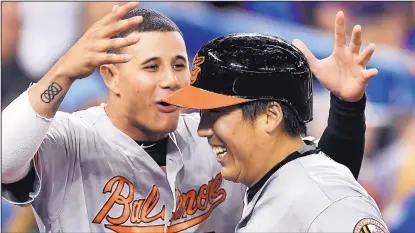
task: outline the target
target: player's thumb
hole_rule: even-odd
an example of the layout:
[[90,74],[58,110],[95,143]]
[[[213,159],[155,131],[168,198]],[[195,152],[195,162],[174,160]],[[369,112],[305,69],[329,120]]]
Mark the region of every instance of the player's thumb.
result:
[[314,68],[315,63],[317,60],[316,58],[302,41],[298,39],[296,39],[291,43],[300,50],[305,56],[309,64],[311,69],[313,70],[315,67]]

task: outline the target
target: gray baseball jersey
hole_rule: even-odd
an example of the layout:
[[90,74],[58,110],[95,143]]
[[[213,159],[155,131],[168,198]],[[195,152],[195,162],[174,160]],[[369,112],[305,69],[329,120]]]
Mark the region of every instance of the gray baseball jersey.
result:
[[[321,151],[313,154],[298,158],[287,163],[275,171],[248,203],[247,194],[244,201],[243,217],[236,227],[236,232],[353,232],[357,233],[388,232],[379,210],[375,202],[355,179],[348,168],[332,160]],[[301,149],[313,149],[311,144]]]
[[35,176],[28,186],[33,188],[27,196],[22,191],[23,189],[8,185],[2,185],[2,196],[11,203],[24,206],[32,205],[41,232],[178,232],[182,231],[193,232],[233,232],[241,216],[245,189],[243,185],[223,180],[220,172],[221,168],[206,139],[197,136],[197,129],[200,119],[198,114],[181,115],[177,130],[169,135],[166,172],[134,141],[115,127],[105,113],[103,105],[71,114],[58,112],[53,121],[47,135],[43,141],[34,160],[35,165],[30,174]]

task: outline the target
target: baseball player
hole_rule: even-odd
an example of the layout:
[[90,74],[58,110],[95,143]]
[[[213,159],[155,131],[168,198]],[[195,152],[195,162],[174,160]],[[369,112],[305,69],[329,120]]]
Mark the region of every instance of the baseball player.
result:
[[[183,107],[202,110],[198,131],[199,135],[207,138],[216,155],[216,159],[222,166],[222,175],[227,180],[243,184],[248,187],[245,197],[243,215],[236,228],[236,232],[373,232],[388,232],[376,203],[360,184],[355,179],[349,169],[331,159],[311,141],[305,141],[302,137],[306,132],[305,123],[312,121],[312,74],[306,58],[295,46],[275,36],[252,33],[240,33],[217,38],[204,45],[198,52],[196,56],[199,72],[192,79],[193,85],[180,89],[165,99],[168,103]],[[365,63],[361,68],[364,77]]]
[[[172,92],[189,85],[190,72],[185,44],[179,29],[170,19],[156,12],[137,8],[137,3],[129,3],[117,8],[93,25],[67,53],[60,59],[42,79],[17,98],[3,111],[2,144],[2,197],[11,203],[21,206],[32,205],[41,232],[228,232],[233,231],[242,214],[245,186],[222,179],[221,167],[206,140],[198,136],[199,114],[180,114],[180,109],[163,101]],[[333,96],[328,128],[319,143],[323,151],[337,151],[336,155],[346,152],[342,161],[355,161],[349,164],[360,164],[363,152],[353,148],[363,148],[364,124],[364,95],[352,100],[347,92],[340,95],[345,102]],[[107,104],[70,114],[57,111],[60,103],[73,82],[91,74],[98,66],[109,91]],[[323,72],[316,76],[324,82],[328,76]],[[357,130],[344,131],[343,126]],[[337,80],[338,76],[330,76],[330,80]],[[349,148],[338,147],[339,143]],[[328,87],[332,91],[336,92],[336,88]]]

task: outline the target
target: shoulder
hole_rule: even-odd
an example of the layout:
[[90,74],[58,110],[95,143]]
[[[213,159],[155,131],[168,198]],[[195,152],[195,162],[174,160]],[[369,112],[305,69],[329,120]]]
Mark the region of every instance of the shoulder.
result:
[[366,198],[357,196],[350,197],[345,197],[334,202],[326,208],[318,215],[315,218],[311,223],[307,232],[354,232],[358,233],[362,232],[369,233],[388,233],[387,227],[376,204],[369,201]]
[[[315,154],[299,158],[285,165],[278,171],[267,189],[267,195],[271,202],[276,202],[275,205],[285,207],[285,211],[292,221],[298,221],[302,223],[304,227],[308,226],[320,215],[332,207],[345,203],[349,203],[350,213],[353,209],[358,212],[363,208],[367,211],[375,213],[367,216],[375,217],[380,215],[376,204],[373,199],[355,179],[348,169],[327,157],[324,153],[320,152],[319,154]],[[360,207],[352,203],[363,203]],[[280,187],[284,187],[283,191]]]
[[308,179],[311,183],[328,197],[332,202],[348,196],[361,196],[371,200],[371,198],[364,188],[357,182],[353,175],[347,167],[336,162],[322,152],[310,156],[306,156],[298,159],[295,162],[304,175],[304,179]]
[[[310,232],[349,232],[354,231],[361,225],[374,224],[378,224],[380,228],[388,229],[384,223],[379,209],[375,201],[367,192],[356,180],[351,173],[349,169],[326,156],[322,151],[318,154],[304,157],[297,160],[296,162],[305,179],[309,181],[306,189],[302,189],[304,199],[299,201],[299,205],[306,206],[312,206],[321,203],[318,214],[315,212],[311,215],[307,216],[309,221],[309,217],[314,217],[310,223]],[[323,205],[322,200],[326,200]],[[358,233],[362,229],[358,229]]]
[[105,104],[101,104],[100,106],[96,106],[88,108],[88,109],[77,111],[71,114],[72,118],[77,119],[81,121],[83,121],[92,125],[96,123],[99,119],[106,116],[106,113],[104,108],[105,106]]
[[49,131],[52,133],[56,131],[61,133],[66,132],[75,132],[80,130],[82,131],[85,129],[92,129],[92,126],[99,120],[101,116],[105,115],[105,110],[104,112],[103,107],[98,106],[87,109],[71,113],[60,111],[57,112],[53,118],[51,127]]

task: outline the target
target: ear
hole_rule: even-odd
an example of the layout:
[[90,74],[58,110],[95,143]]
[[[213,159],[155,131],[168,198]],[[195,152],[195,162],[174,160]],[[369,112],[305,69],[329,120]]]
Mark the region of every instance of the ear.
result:
[[119,79],[120,73],[117,67],[113,64],[105,64],[100,66],[100,72],[106,85],[110,92],[111,93],[117,95],[115,96],[119,96],[120,94],[120,89],[119,85],[120,81]]
[[283,114],[282,110],[281,105],[276,102],[272,102],[274,103],[270,103],[268,107],[266,112],[266,116],[265,129],[267,133],[271,134],[276,132],[283,127],[282,122],[283,124]]

